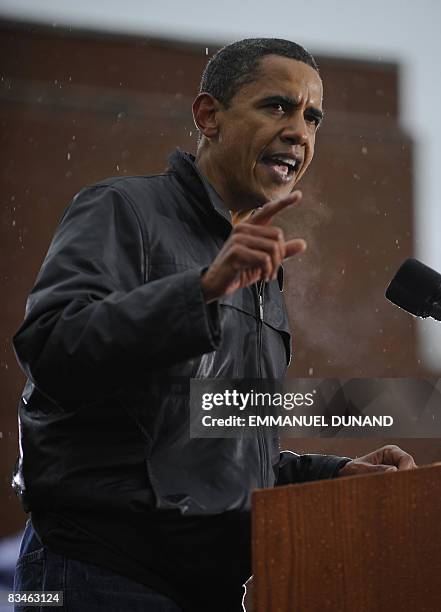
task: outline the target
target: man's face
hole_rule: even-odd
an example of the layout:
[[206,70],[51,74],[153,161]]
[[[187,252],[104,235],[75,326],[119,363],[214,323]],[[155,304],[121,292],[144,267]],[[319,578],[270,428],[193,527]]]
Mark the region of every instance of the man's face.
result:
[[322,117],[322,83],[317,71],[302,62],[270,54],[260,61],[256,80],[240,89],[232,99],[228,108],[222,107],[218,113],[219,129],[215,157],[223,192],[237,211],[259,206],[268,201],[287,195],[307,169],[313,157],[316,131]]

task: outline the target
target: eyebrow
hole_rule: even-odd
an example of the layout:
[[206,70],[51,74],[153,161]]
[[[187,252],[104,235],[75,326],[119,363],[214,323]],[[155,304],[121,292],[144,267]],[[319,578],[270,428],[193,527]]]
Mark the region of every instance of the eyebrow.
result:
[[[291,109],[298,108],[300,104],[299,100],[289,96],[281,95],[273,95],[260,100],[260,105],[263,105],[273,103],[278,103],[283,104],[290,107]],[[317,108],[312,106],[308,108],[308,112],[309,112],[318,119],[320,123],[324,118],[324,112]]]

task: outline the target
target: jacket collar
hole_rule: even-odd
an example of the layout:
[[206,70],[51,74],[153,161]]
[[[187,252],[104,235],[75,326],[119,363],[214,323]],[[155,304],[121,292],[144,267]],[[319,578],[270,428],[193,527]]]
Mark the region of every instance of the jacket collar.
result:
[[168,158],[169,165],[178,175],[180,179],[199,200],[208,200],[214,210],[224,218],[228,223],[231,230],[232,224],[231,214],[221,198],[214,188],[196,165],[194,156],[177,148]]

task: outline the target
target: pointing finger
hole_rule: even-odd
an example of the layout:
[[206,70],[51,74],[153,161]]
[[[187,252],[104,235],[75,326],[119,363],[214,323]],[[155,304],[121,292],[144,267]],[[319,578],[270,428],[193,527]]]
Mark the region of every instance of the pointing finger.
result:
[[293,239],[285,243],[285,259],[286,259],[295,255],[301,253],[305,251],[307,247],[307,243],[302,239]]
[[248,223],[260,225],[266,225],[270,223],[275,215],[291,205],[294,205],[299,203],[303,194],[297,190],[282,198],[273,202],[269,202],[259,209],[249,218]]

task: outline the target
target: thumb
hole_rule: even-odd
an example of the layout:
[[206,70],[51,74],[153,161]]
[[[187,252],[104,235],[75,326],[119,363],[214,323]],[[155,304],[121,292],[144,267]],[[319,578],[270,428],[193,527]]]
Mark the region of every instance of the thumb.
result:
[[369,467],[367,471],[374,472],[389,472],[393,471],[396,472],[398,467],[389,465],[381,464],[376,465],[366,464]]
[[362,475],[395,471],[398,469],[394,466],[382,464],[372,464],[365,461],[360,461],[354,460],[347,463],[344,467],[340,469],[339,476],[343,476]]

